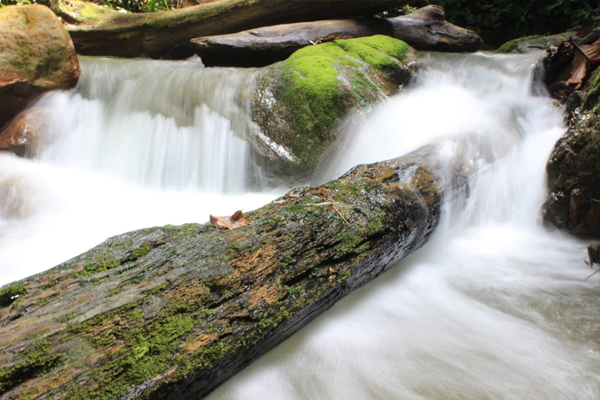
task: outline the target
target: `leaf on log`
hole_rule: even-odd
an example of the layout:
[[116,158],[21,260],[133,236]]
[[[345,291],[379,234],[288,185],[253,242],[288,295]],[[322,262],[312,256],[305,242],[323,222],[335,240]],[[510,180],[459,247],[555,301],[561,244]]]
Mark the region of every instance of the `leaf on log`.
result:
[[223,227],[231,230],[250,225],[250,224],[245,218],[242,211],[238,210],[232,216],[216,217],[210,214],[210,221],[212,225]]

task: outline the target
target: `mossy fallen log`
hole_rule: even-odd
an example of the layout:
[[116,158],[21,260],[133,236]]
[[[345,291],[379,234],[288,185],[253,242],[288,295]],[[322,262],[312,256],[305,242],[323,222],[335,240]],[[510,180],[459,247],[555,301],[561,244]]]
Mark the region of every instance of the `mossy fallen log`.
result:
[[4,399],[59,398],[82,399],[199,399],[310,321],[348,293],[384,272],[393,264],[424,244],[439,219],[442,193],[441,175],[451,173],[446,166],[436,165],[434,148],[427,148],[391,161],[358,166],[339,178],[321,186],[299,188],[246,216],[251,225],[229,231],[209,224],[158,227],[136,231],[113,237],[95,248],[48,271],[0,289],[0,394]]
[[400,7],[409,2],[405,0],[357,0],[353,1],[331,0],[307,0],[299,1],[277,0],[219,0],[192,7],[153,13],[135,14],[124,14],[78,0],[72,0],[68,4],[57,1],[52,5],[56,13],[70,23],[67,27],[79,54],[130,57],[148,56],[156,58],[166,56],[177,58],[193,54],[193,49],[189,42],[192,38],[213,35],[237,32],[248,29],[277,24],[336,18],[348,18],[372,15],[385,10]]

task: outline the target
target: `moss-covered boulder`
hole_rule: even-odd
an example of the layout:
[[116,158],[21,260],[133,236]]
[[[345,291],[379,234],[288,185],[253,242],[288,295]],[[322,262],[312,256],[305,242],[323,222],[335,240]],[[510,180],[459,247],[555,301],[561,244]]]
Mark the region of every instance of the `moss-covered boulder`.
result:
[[276,177],[285,176],[293,180],[300,181],[309,177],[336,136],[336,129],[350,110],[364,109],[388,95],[397,93],[399,86],[406,84],[412,78],[416,58],[414,50],[403,41],[380,35],[364,38],[334,41],[304,48],[296,52],[285,61],[265,68],[258,72],[256,94],[253,100],[252,115],[259,131],[256,137],[255,144],[259,152],[268,159],[269,169]]
[[544,207],[544,218],[560,228],[568,230],[579,235],[600,237],[600,68],[596,68],[586,84],[584,91],[578,91],[571,94],[568,101],[569,114],[568,118],[569,124],[567,132],[557,143],[548,162],[547,167],[549,186],[549,195]]
[[58,18],[49,8],[39,5],[28,5],[26,6],[9,6],[0,8],[0,105],[0,130],[16,115],[21,111],[33,100],[45,91],[72,88],[78,83],[80,68],[73,44],[68,33]]
[[569,40],[576,35],[577,32],[568,32],[564,33],[547,36],[536,35],[519,38],[508,41],[496,50],[497,53],[529,53],[535,51],[548,49],[551,46],[555,46],[566,40]]
[[197,400],[302,327],[347,294],[377,276],[424,243],[438,222],[443,189],[440,178],[452,170],[439,164],[435,149],[430,147],[410,155],[390,161],[356,167],[343,176],[322,186],[300,188],[245,216],[251,224],[231,231],[211,225],[192,224],[145,229],[113,237],[95,248],[48,271],[0,289],[0,396],[4,399],[60,398],[77,399],[156,399]]

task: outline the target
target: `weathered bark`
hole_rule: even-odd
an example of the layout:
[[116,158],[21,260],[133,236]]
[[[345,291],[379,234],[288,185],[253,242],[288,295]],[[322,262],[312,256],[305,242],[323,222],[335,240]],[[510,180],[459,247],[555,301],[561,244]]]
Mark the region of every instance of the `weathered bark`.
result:
[[460,52],[465,51],[476,51],[483,43],[480,37],[473,32],[456,26],[447,22],[444,17],[444,12],[441,7],[432,5],[423,8],[410,15],[387,19],[381,18],[370,18],[338,20],[328,20],[271,26],[229,34],[195,38],[191,42],[195,47],[196,52],[207,66],[264,66],[284,59],[300,48],[330,40],[356,38],[377,35],[387,35],[404,41],[417,50],[428,50]]
[[[90,55],[107,55],[123,57],[136,57],[146,55],[152,57],[160,57],[175,51],[183,55],[187,52],[182,47],[190,47],[189,41],[196,37],[237,32],[242,30],[282,23],[287,23],[322,19],[360,17],[407,4],[407,0],[362,0],[349,2],[340,0],[311,0],[299,1],[277,0],[219,0],[192,7],[155,13],[137,14],[104,13],[101,17],[87,18],[70,18],[71,22],[78,24],[67,26],[79,54]],[[57,10],[62,17],[69,19],[69,13]]]
[[441,165],[436,165],[434,148],[428,147],[402,158],[356,167],[340,178],[319,187],[302,187],[246,216],[252,225],[229,231],[210,225],[191,224],[139,230],[111,238],[97,247],[53,269],[0,289],[0,393],[7,399],[22,399],[43,396],[50,398],[106,398],[199,399],[274,346],[290,336],[345,295],[384,272],[390,266],[422,245],[434,228],[440,215],[441,183]]

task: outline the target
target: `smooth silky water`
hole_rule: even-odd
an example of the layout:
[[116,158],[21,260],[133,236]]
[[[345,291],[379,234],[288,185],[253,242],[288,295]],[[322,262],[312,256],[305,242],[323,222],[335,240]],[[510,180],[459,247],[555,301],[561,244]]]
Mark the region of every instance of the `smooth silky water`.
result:
[[43,271],[87,250],[113,235],[151,226],[208,221],[209,215],[230,215],[239,209],[246,211],[259,207],[280,194],[283,190],[265,189],[263,174],[250,158],[250,148],[247,140],[253,129],[248,110],[253,88],[252,70],[205,69],[198,58],[177,62],[81,57],[82,77],[76,90],[48,94],[34,106],[49,110],[51,118],[44,130],[38,156],[33,160],[21,159],[6,153],[0,154],[0,285]]
[[545,196],[545,163],[555,142],[564,132],[562,111],[547,98],[531,96],[532,66],[540,56],[501,56],[424,54],[422,59],[428,68],[417,86],[381,105],[366,117],[353,117],[352,124],[359,127],[344,136],[333,162],[325,168],[325,178],[331,178],[358,163],[373,162],[405,154],[427,143],[441,143],[440,156],[451,162],[459,156],[477,171],[470,179],[468,191],[456,189],[446,196],[442,220],[428,244],[377,280],[356,291],[283,344],[215,391],[208,399],[291,399],[320,399],[551,400],[594,400],[600,398],[600,276],[584,281],[591,271],[584,263],[586,243],[542,227],[540,207]]
[[[320,181],[331,179],[356,164],[400,156],[431,142],[440,143],[439,156],[450,163],[459,158],[474,170],[468,187],[447,191],[442,220],[428,244],[380,278],[347,297],[329,311],[212,393],[208,399],[436,399],[476,400],[495,399],[600,399],[600,275],[584,281],[592,271],[583,263],[586,243],[541,226],[540,207],[545,194],[544,165],[555,141],[564,131],[561,111],[547,98],[531,96],[531,67],[539,56],[421,55],[428,68],[419,83],[364,116],[353,116],[354,130],[345,132],[330,163],[322,166]],[[83,58],[84,75],[77,90],[46,96],[39,104],[54,111],[39,158],[28,160],[0,154],[0,258],[1,284],[44,270],[84,251],[113,234],[153,225],[206,221],[208,214],[227,214],[239,208],[250,209],[270,201],[280,190],[266,190],[261,170],[253,164],[247,142],[250,125],[246,99],[252,94],[251,71],[202,68],[197,59],[179,63]]]

